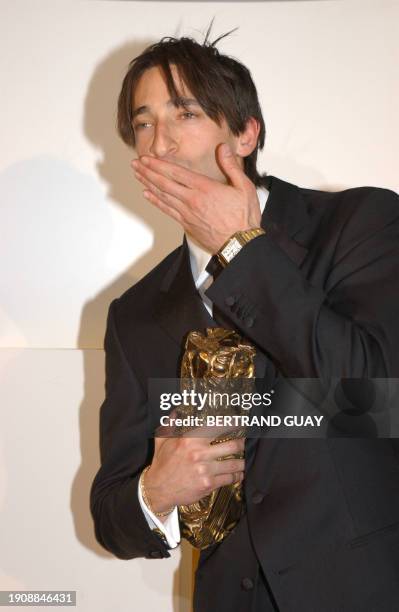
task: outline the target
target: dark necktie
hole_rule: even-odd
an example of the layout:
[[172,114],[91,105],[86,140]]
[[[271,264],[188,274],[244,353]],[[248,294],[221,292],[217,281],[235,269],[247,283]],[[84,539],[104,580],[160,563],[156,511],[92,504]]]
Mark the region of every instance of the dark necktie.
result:
[[[220,309],[215,303],[212,303],[212,316],[217,325],[223,328],[228,329],[235,329],[231,321]],[[215,256],[213,256],[209,261],[205,269],[212,276],[214,281],[216,279],[223,269]]]

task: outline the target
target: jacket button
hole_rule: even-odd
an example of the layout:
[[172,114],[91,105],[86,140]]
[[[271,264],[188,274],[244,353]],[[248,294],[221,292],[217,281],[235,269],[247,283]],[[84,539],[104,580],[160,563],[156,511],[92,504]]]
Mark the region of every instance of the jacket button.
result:
[[252,495],[252,500],[254,504],[258,504],[262,502],[264,498],[264,496],[260,491],[256,492]]
[[243,590],[248,591],[254,588],[254,583],[252,579],[247,577],[244,577],[241,582],[241,586]]
[[249,328],[253,327],[255,320],[252,316],[248,316],[247,318],[246,316],[245,322],[244,320],[245,325]]
[[158,550],[159,551],[151,551],[150,553],[150,557],[153,558],[162,558],[162,552]]
[[232,306],[236,303],[237,299],[235,296],[228,296],[225,300],[226,305],[231,306]]

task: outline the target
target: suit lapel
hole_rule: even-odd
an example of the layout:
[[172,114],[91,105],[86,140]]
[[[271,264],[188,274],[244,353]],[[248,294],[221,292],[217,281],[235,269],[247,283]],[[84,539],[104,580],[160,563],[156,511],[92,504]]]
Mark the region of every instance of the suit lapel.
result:
[[301,232],[309,223],[311,217],[306,204],[298,187],[272,176],[264,176],[262,181],[264,186],[269,190],[269,195],[264,212],[262,216],[261,225],[269,234],[272,238],[286,253],[294,263],[300,266],[307,255],[308,249],[293,238],[295,237],[300,238]]
[[177,343],[183,350],[186,337],[189,332],[195,330],[203,331],[207,327],[214,327],[215,323],[206,309],[195,286],[191,270],[187,241],[185,237],[177,257],[168,272],[165,276],[158,299],[153,312],[153,316],[157,322]]

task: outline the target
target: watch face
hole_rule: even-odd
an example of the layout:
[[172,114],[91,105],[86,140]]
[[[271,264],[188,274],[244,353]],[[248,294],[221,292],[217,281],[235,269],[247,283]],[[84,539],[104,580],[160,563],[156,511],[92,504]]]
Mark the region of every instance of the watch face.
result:
[[222,254],[226,261],[230,262],[240,250],[241,250],[242,246],[238,240],[234,236],[229,242],[223,250],[221,254]]

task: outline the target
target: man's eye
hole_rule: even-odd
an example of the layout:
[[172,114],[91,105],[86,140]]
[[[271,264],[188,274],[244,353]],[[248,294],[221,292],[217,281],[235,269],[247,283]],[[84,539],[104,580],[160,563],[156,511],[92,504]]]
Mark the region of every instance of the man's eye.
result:
[[136,130],[144,129],[148,126],[151,126],[151,123],[149,122],[142,122],[144,123],[139,123],[133,126],[135,131]]
[[189,111],[187,111],[181,114],[181,116],[185,118],[190,119],[195,117],[197,116],[193,113]]

